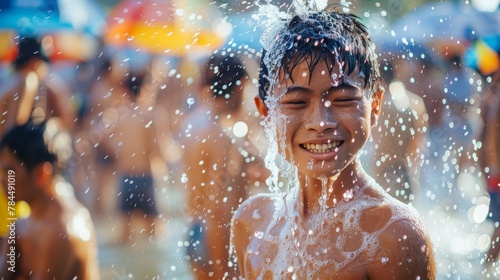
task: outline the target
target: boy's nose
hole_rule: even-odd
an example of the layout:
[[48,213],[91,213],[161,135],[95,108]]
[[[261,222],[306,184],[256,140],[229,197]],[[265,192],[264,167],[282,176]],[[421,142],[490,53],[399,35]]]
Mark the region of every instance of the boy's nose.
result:
[[306,122],[305,125],[306,130],[313,130],[317,132],[323,132],[330,129],[336,129],[338,125],[337,121],[329,108],[320,108],[324,106],[319,106],[319,108],[316,108],[312,111],[310,116]]

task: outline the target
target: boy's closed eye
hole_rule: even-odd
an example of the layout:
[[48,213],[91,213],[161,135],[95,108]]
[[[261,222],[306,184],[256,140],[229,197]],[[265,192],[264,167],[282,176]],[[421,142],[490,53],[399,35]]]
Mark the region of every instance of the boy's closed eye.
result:
[[306,89],[301,87],[288,87],[284,95],[281,97],[280,102],[283,105],[295,107],[305,106],[307,103],[310,96],[310,92]]
[[289,108],[301,108],[306,106],[307,104],[307,100],[303,99],[289,98],[282,98],[281,102],[280,100],[281,105],[286,107]]

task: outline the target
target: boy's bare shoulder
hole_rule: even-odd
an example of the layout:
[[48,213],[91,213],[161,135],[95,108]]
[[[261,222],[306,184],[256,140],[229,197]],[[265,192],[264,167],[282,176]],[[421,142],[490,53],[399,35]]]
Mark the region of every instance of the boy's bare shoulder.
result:
[[252,196],[240,204],[238,208],[233,217],[234,220],[259,220],[264,218],[269,215],[270,217],[274,212],[274,202],[279,196],[278,194],[270,193],[260,193]]
[[364,231],[371,232],[379,231],[385,228],[384,232],[386,233],[401,231],[408,233],[425,234],[425,227],[417,210],[411,206],[403,203],[388,194],[380,186],[376,185],[365,189],[364,194],[374,200],[376,202],[370,207],[366,207],[361,215],[360,224]]

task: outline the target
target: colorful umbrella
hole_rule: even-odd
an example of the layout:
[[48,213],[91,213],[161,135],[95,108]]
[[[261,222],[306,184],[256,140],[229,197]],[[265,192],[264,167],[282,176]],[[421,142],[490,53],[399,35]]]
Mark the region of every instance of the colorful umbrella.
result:
[[104,38],[106,43],[118,47],[136,48],[150,53],[182,56],[187,54],[211,52],[224,44],[231,31],[231,26],[220,17],[213,6],[201,6],[203,2],[189,3],[189,1],[157,0],[122,0],[110,13],[108,17],[108,29]]
[[500,69],[500,34],[491,36],[479,39],[473,42],[469,48],[465,52],[463,60],[466,65],[478,71],[481,75],[486,76],[490,75]]

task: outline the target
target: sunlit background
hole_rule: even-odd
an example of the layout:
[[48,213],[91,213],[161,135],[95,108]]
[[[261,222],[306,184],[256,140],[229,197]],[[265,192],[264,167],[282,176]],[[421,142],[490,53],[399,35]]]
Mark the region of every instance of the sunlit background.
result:
[[[92,62],[109,53],[118,55],[123,63],[136,68],[144,66],[145,57],[157,57],[157,71],[182,86],[178,95],[170,97],[167,93],[173,86],[166,83],[158,85],[156,100],[170,122],[162,124],[173,133],[176,143],[165,148],[169,155],[169,171],[160,170],[158,192],[163,231],[161,242],[156,246],[114,246],[110,241],[117,233],[114,208],[117,192],[111,187],[97,202],[90,187],[75,186],[77,195],[87,207],[93,208],[107,199],[95,221],[99,240],[101,273],[104,279],[192,279],[187,263],[183,260],[185,227],[182,213],[183,197],[180,185],[187,180],[181,170],[183,144],[180,135],[186,133],[180,126],[181,120],[197,109],[196,80],[199,74],[198,66],[218,47],[231,46],[249,57],[247,62],[252,82],[247,90],[244,104],[248,111],[248,120],[236,122],[232,128],[236,137],[247,137],[260,124],[251,100],[256,93],[256,74],[260,52],[259,36],[263,27],[250,16],[257,9],[252,1],[230,0],[175,0],[155,1],[166,10],[143,6],[142,14],[133,16],[128,12],[140,0],[129,6],[118,0],[61,0],[67,9],[68,27],[57,22],[52,26],[45,22],[46,18],[30,14],[20,23],[10,23],[0,12],[0,81],[8,79],[12,70],[9,66],[17,54],[16,43],[21,33],[43,37],[42,43],[48,56],[53,61],[52,70],[73,85],[73,95],[68,106],[77,111],[85,105],[85,92],[96,77]],[[487,219],[489,200],[484,178],[476,153],[482,146],[477,128],[481,124],[479,102],[489,80],[485,77],[500,67],[499,54],[487,46],[479,50],[490,55],[487,59],[472,52],[483,36],[500,35],[500,0],[467,0],[443,1],[406,0],[354,1],[343,2],[367,24],[381,54],[391,54],[388,59],[430,59],[443,65],[451,59],[458,57],[468,64],[467,75],[462,77],[473,92],[465,97],[466,115],[464,119],[450,119],[442,130],[436,133],[444,143],[451,143],[446,151],[439,155],[439,161],[444,162],[443,171],[423,173],[416,198],[410,202],[419,210],[435,244],[439,279],[500,279],[483,271],[482,259],[490,245],[492,232],[496,225]],[[449,177],[449,182],[430,182],[433,175],[440,176],[460,165],[454,154],[465,147],[455,145],[459,138],[466,138],[471,151],[461,169]],[[404,82],[410,87],[434,76],[421,77],[417,74],[409,75]],[[113,122],[117,117],[117,112],[105,109],[102,113],[105,122]],[[445,134],[462,125],[470,127],[465,134]],[[29,209],[25,204],[19,211],[20,216],[29,215]],[[451,84],[442,89],[445,93],[454,91]],[[433,183],[446,186],[436,189],[429,186]],[[403,88],[393,83],[394,92]],[[87,144],[80,149],[92,149],[92,144]],[[103,133],[93,130],[92,138]],[[433,163],[428,160],[423,162],[429,166]],[[287,3],[291,1],[280,0],[275,2]],[[443,98],[441,103],[452,102]]]

